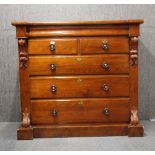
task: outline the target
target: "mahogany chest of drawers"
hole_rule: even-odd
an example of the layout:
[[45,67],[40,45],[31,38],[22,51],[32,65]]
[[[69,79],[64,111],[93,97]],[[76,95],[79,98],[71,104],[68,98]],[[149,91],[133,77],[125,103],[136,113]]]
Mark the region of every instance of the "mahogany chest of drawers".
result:
[[42,22],[38,23],[28,22],[13,22],[12,25],[16,26],[16,36],[18,40],[19,62],[20,86],[22,123],[17,132],[17,139],[31,139],[39,137],[57,137],[80,136],[115,136],[119,135],[138,136],[143,136],[143,126],[139,124],[138,115],[138,47],[139,26],[144,20],[121,20],[117,21],[100,21],[78,22]]

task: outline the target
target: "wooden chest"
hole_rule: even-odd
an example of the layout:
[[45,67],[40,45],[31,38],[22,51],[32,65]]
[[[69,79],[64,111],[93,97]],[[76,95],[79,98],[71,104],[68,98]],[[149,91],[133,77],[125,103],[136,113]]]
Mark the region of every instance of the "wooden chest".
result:
[[19,61],[21,105],[22,125],[17,131],[17,139],[31,139],[41,137],[57,137],[80,136],[116,136],[120,135],[137,136],[143,136],[143,126],[139,124],[138,115],[138,47],[139,26],[144,20],[121,20],[117,21],[100,21],[78,22],[42,22],[38,23],[28,22],[13,22],[12,25],[16,26],[16,36],[18,40]]

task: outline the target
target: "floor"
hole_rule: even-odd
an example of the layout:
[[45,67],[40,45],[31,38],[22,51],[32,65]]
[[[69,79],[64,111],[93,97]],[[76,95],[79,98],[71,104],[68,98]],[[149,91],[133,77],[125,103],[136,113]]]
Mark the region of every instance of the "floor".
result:
[[85,151],[90,150],[88,151],[99,150],[129,150],[155,150],[155,122],[145,121],[141,121],[144,125],[145,129],[145,136],[143,137],[130,137],[130,138],[126,136],[119,137],[121,136],[115,137],[91,137],[83,138],[85,137],[77,138],[41,138],[32,140],[24,141],[19,140],[21,141],[16,140],[16,129],[19,125],[19,123],[0,123],[0,150],[24,150],[22,151],[31,150],[56,150],[63,151],[78,150]]

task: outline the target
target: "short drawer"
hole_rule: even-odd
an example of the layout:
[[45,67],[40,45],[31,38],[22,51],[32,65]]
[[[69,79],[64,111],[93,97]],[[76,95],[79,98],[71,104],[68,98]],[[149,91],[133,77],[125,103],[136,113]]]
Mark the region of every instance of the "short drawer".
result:
[[117,96],[129,96],[129,76],[122,75],[118,76],[105,76],[98,75],[94,76],[65,76],[45,77],[31,77],[30,80],[30,92],[31,98],[55,98],[82,97],[96,97]]
[[29,59],[29,69],[30,75],[64,75],[93,74],[125,74],[129,73],[129,59],[127,54],[118,55],[116,54],[107,55],[105,54],[106,55],[102,55],[96,56],[97,55],[91,56],[43,56],[30,56]]
[[30,39],[29,42],[28,50],[29,54],[48,54],[53,55],[58,54],[62,55],[60,54],[76,54],[77,52],[77,39],[70,39],[64,38],[66,39]]
[[86,38],[80,39],[80,50],[81,54],[88,54],[105,53],[128,53],[129,49],[128,44],[128,37],[93,37],[91,38]]
[[72,123],[95,123],[99,122],[108,123],[116,123],[129,122],[129,111],[130,107],[129,100],[128,98],[123,98],[115,99],[117,98],[109,99],[99,99],[95,98],[97,99],[73,99],[53,100],[31,100],[31,114],[32,124],[51,124]]

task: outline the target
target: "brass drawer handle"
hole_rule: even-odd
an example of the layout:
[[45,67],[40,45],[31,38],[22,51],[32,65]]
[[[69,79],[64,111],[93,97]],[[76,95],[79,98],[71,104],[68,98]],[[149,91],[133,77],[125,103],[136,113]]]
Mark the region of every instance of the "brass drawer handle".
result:
[[51,91],[54,92],[58,91],[57,90],[57,89],[55,85],[52,85],[51,87]]
[[106,50],[109,48],[108,43],[109,42],[105,40],[103,41],[102,42],[102,47],[105,51]]
[[55,109],[53,109],[51,113],[52,117],[56,117],[58,115],[58,111]]
[[109,68],[109,64],[105,62],[102,64],[102,67],[106,70],[110,69]]
[[50,43],[50,49],[51,51],[55,51],[55,43],[56,42],[52,41]]
[[103,84],[103,86],[102,87],[105,92],[109,91],[109,86],[107,84]]
[[111,111],[107,108],[104,108],[103,113],[105,116],[109,116],[110,112]]
[[50,64],[50,69],[52,70],[56,70],[56,65],[54,64]]

